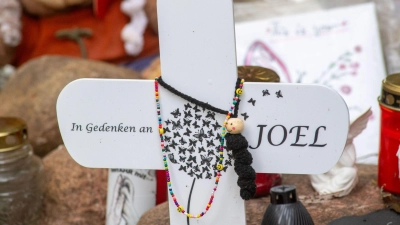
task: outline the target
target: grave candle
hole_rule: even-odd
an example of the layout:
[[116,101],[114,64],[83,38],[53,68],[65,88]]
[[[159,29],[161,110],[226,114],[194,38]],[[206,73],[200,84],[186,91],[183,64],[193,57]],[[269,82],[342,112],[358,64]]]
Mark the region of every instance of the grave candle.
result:
[[378,183],[379,187],[383,187],[383,189],[389,192],[400,194],[400,74],[392,74],[382,81],[382,93],[379,99],[379,102],[381,110],[381,123],[380,146],[378,173]]

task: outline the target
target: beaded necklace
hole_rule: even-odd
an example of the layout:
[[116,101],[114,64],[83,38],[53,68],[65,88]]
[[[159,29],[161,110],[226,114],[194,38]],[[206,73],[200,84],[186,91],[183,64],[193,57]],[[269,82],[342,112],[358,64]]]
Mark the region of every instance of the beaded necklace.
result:
[[231,116],[234,109],[239,99],[239,97],[242,93],[242,89],[244,81],[244,79],[241,80],[239,86],[235,92],[235,97],[233,98],[233,102],[225,118],[222,129],[221,134],[221,141],[219,147],[219,153],[220,155],[219,162],[216,168],[219,170],[215,179],[215,185],[213,189],[208,203],[204,211],[198,214],[191,214],[186,212],[183,206],[179,204],[177,199],[173,191],[172,186],[172,182],[170,178],[167,157],[165,149],[164,136],[164,131],[162,123],[160,102],[159,101],[158,83],[159,78],[156,78],[154,82],[155,86],[155,96],[157,108],[157,112],[160,138],[161,142],[161,147],[163,155],[163,159],[166,176],[168,188],[168,190],[177,208],[177,211],[185,215],[189,218],[199,218],[203,216],[207,213],[211,206],[214,198],[214,193],[216,192],[221,175],[220,171],[224,168],[223,164],[223,153],[226,131],[226,127],[228,120]]

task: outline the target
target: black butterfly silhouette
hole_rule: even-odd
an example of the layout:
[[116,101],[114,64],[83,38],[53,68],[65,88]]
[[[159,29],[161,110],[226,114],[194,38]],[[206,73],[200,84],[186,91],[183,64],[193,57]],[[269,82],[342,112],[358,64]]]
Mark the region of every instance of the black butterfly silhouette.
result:
[[229,159],[232,159],[233,157],[232,153],[227,152],[229,153],[227,153]]
[[206,140],[207,142],[207,147],[214,146],[215,146],[214,141],[212,140],[208,141],[209,140]]
[[209,168],[207,166],[203,166],[205,167],[202,167],[202,171],[204,174],[205,171],[209,171]]
[[215,124],[211,124],[213,127],[215,132],[218,128],[222,127],[221,126],[221,124],[220,126],[216,120],[216,123]]
[[206,157],[205,155],[201,155],[201,165],[207,164],[205,165],[210,166],[211,165],[210,162],[212,161],[212,157]]
[[213,137],[214,135],[213,131],[210,129],[207,133],[209,137]]
[[200,112],[202,110],[198,109],[198,105],[197,105],[193,108],[195,111],[195,113]]
[[172,154],[168,154],[168,157],[171,162],[175,164],[178,164],[178,161],[174,158],[174,154],[170,153]]
[[187,172],[186,167],[182,165],[180,165],[179,171],[183,171],[182,170],[185,172]]
[[195,128],[199,128],[201,126],[197,125],[197,121],[196,121],[192,124]]
[[216,112],[208,111],[206,116],[204,117],[208,118],[212,118],[210,119],[215,120],[215,113]]
[[193,117],[190,111],[184,111],[185,116],[183,117],[188,118],[189,117]]
[[175,149],[178,144],[173,140],[172,141],[169,145],[171,148]]
[[193,170],[192,170],[187,174],[190,175],[192,178],[194,174],[195,175]]
[[182,156],[178,156],[180,157],[179,161],[181,162],[185,162],[186,158],[187,157]]
[[190,155],[187,161],[187,162],[191,161],[195,163],[197,163],[196,158],[196,156]]
[[195,150],[192,145],[191,147],[186,150],[191,154],[192,154],[196,151]]
[[167,144],[164,148],[164,151],[167,152],[171,152],[168,145]]
[[184,125],[182,126],[189,126],[189,128],[191,124],[191,120],[187,119],[182,120],[184,121]]
[[179,148],[178,146],[179,150],[178,154],[186,154],[186,148],[182,147],[179,146]]
[[266,90],[262,90],[263,96],[270,95],[269,91],[267,90],[269,89],[264,89]]
[[194,171],[196,172],[200,172],[199,166],[197,165],[193,167]]
[[208,150],[208,155],[207,153],[208,156],[213,155],[215,156],[214,150]]
[[240,114],[244,117],[244,121],[245,120],[250,117],[246,114],[248,113],[242,113],[244,114]]
[[179,111],[179,108],[178,108],[172,112],[170,113],[175,117],[173,118],[177,118],[182,115],[181,114]]
[[173,135],[174,133],[174,138],[179,137],[180,137],[182,136],[178,133],[180,132],[174,132]]
[[256,100],[252,100],[254,99],[252,98],[247,102],[250,103],[254,106],[255,106]]
[[188,168],[191,167],[192,167],[193,163],[190,163],[186,162],[186,164]]
[[198,180],[199,179],[204,179],[202,177],[202,173],[198,174],[195,174]]
[[199,147],[198,151],[199,150],[198,152],[200,153],[203,152],[206,152],[204,148],[205,147]]
[[171,137],[165,136],[164,135],[164,140],[168,142],[171,140]]
[[283,96],[281,92],[281,90],[280,90],[277,92],[276,93],[277,98],[283,98]]
[[192,106],[188,103],[184,105],[186,111],[187,110],[189,109],[187,108],[192,108]]
[[217,137],[214,139],[217,140],[221,141],[222,137],[219,133],[217,133]]
[[181,145],[184,145],[188,142],[183,139],[183,136],[179,141]]
[[196,147],[197,141],[198,140],[193,139],[189,139],[189,146],[192,146]]
[[168,126],[171,122],[169,119],[165,121],[166,126]]
[[225,166],[229,166],[227,165],[232,166],[232,161],[230,159],[225,161]]
[[190,133],[193,133],[187,128],[186,127],[186,132],[185,132],[182,134],[189,137],[190,135]]
[[200,120],[202,116],[201,114],[195,114],[195,120]]
[[173,121],[172,122],[173,125],[172,130],[178,130],[183,128],[180,123],[180,120],[176,121],[177,122]]
[[201,128],[198,133],[197,133],[192,136],[196,137],[202,144],[203,138],[207,138],[207,136],[208,135],[204,134],[204,132],[203,128]]
[[211,121],[202,120],[203,122],[203,126],[206,126],[208,129]]
[[212,174],[208,172],[207,173],[205,179],[212,179]]
[[164,129],[164,133],[171,132],[168,127],[165,127]]

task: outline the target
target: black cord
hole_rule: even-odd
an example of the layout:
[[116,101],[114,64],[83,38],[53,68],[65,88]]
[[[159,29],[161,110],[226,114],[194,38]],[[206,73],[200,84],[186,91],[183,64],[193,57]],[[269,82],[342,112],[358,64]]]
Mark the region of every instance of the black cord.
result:
[[[196,105],[198,105],[202,107],[215,112],[218,113],[226,115],[229,113],[227,112],[229,111],[220,109],[209,104],[198,100],[191,97],[177,90],[171,86],[166,83],[165,82],[162,78],[161,75],[157,80],[160,85],[171,92],[172,93]],[[233,116],[231,117],[237,117],[237,112],[239,105],[239,101],[237,101],[237,103],[235,107]],[[236,89],[239,88],[240,83],[241,79],[238,78],[236,83],[235,90],[235,96],[236,94]]]
[[[188,214],[190,209],[190,205],[191,197],[192,193],[196,178],[194,178],[192,184],[189,195],[188,204],[187,212]],[[187,225],[190,225],[190,221],[189,223],[190,218],[188,216],[187,219]]]

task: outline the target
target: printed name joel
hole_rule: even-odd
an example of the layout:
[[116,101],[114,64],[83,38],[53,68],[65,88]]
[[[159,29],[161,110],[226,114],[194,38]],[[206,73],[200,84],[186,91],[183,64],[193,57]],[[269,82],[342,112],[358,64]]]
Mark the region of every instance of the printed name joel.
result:
[[[131,126],[125,125],[122,123],[115,125],[104,123],[100,125],[97,125],[92,123],[88,123],[85,127],[87,133],[98,132],[122,132],[129,133],[127,132],[133,133],[137,130],[135,126]],[[82,125],[76,124],[77,123],[72,123],[72,127],[71,131],[81,131],[83,130]],[[139,130],[140,133],[152,133],[152,127],[140,127]]]

